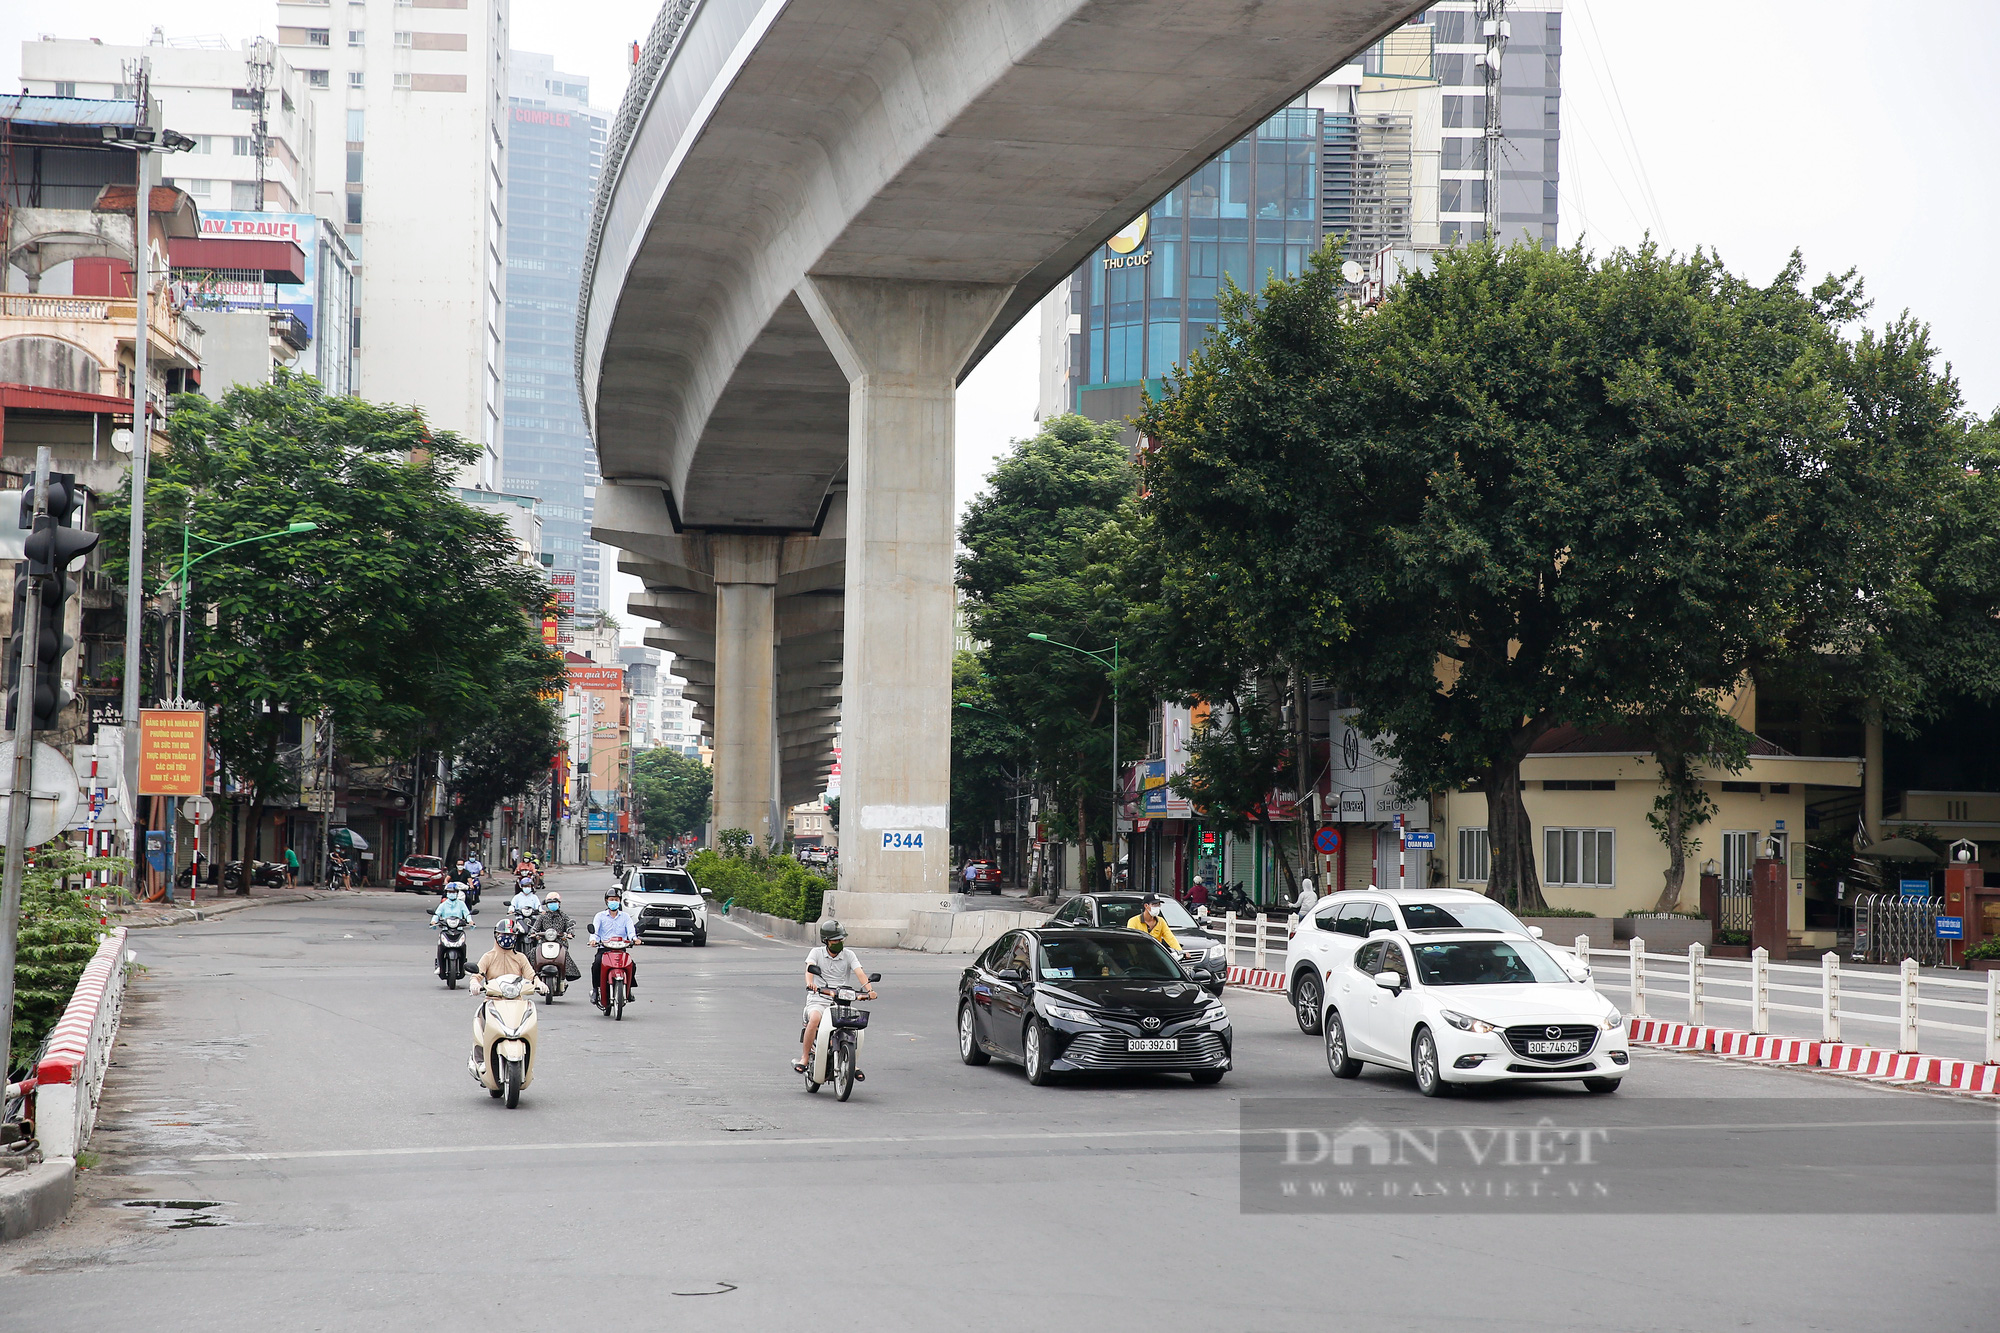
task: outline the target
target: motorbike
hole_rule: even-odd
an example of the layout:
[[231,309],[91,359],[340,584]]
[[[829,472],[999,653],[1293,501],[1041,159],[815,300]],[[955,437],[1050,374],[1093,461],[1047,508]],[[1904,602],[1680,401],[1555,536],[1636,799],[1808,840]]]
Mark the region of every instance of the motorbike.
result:
[[615,880],[622,880],[625,868],[625,863],[622,857],[615,857],[611,864],[611,871]]
[[245,880],[246,861],[233,861],[225,864],[221,872],[221,888],[226,891],[232,890],[240,895],[248,895],[250,885],[269,887],[284,887],[287,883],[287,867],[282,862],[248,861],[248,884]]
[[473,989],[486,997],[475,1013],[473,1024],[474,1055],[467,1061],[470,1074],[496,1099],[504,1097],[507,1108],[517,1107],[521,1091],[533,1082],[537,1019],[533,996],[544,992],[540,981],[508,975],[486,981],[474,980]]
[[454,918],[438,923],[437,928],[439,932],[442,955],[439,966],[439,976],[446,982],[448,989],[454,989],[466,973],[466,940],[469,924],[461,919]]
[[1256,910],[1249,897],[1240,884],[1232,885],[1218,885],[1211,892],[1208,906],[1212,914],[1223,914],[1234,912],[1239,915],[1252,915]]
[[606,947],[601,960],[598,988],[593,1000],[603,1013],[621,1022],[623,1010],[629,999],[634,972],[633,962],[627,945]]
[[[822,990],[818,993],[831,995],[834,1004],[826,1011],[817,1031],[812,1055],[804,1075],[807,1092],[816,1093],[822,1084],[832,1083],[839,1101],[848,1101],[856,1081],[866,1079],[857,1062],[870,1012],[853,1007],[858,994],[853,988],[841,987],[831,991]],[[809,964],[807,971],[815,976],[821,975],[817,964]],[[870,973],[867,978],[871,984],[880,980],[880,973]]]
[[566,943],[570,936],[549,925],[530,934],[530,959],[545,987],[551,1001],[566,991],[569,961]]

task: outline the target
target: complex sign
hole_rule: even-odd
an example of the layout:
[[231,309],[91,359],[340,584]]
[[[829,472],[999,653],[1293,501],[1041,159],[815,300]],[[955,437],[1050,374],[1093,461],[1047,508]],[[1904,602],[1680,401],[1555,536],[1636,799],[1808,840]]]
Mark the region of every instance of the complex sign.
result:
[[298,246],[304,257],[303,283],[270,283],[224,276],[202,284],[203,293],[214,295],[225,309],[277,308],[289,311],[303,323],[308,334],[316,337],[317,219],[313,214],[218,211],[202,211],[199,231],[203,239],[289,241]]
[[625,669],[621,666],[610,666],[581,663],[570,663],[566,672],[570,688],[587,691],[619,692],[625,688]]
[[202,794],[205,747],[205,713],[199,710],[141,709],[140,714],[140,749],[137,794],[184,797]]

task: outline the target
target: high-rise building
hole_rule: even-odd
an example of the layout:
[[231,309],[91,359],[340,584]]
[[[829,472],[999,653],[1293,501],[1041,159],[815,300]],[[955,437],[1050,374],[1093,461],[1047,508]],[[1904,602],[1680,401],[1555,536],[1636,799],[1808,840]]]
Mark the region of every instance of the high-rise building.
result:
[[358,264],[358,290],[351,331],[358,370],[357,392],[372,400],[417,405],[431,424],[482,445],[482,457],[462,472],[460,484],[492,490],[499,485],[505,290],[505,190],[508,0],[372,0],[330,5],[326,0],[278,0],[278,44],[285,60],[299,70],[319,116],[314,178],[339,194],[338,211]]
[[574,573],[574,613],[581,616],[607,608],[609,563],[589,534],[598,467],[576,386],[573,353],[576,305],[594,187],[606,135],[606,118],[590,110],[587,78],[556,72],[552,56],[517,51],[510,54],[507,246],[505,256],[508,272],[503,429],[505,489],[539,497],[544,546],[556,571]]
[[1075,411],[1102,422],[1129,418],[1218,321],[1217,294],[1226,276],[1247,291],[1302,270],[1307,255],[1328,235],[1345,237],[1345,255],[1365,267],[1382,249],[1447,245],[1487,236],[1553,245],[1557,240],[1560,124],[1561,0],[1440,0],[1206,164],[1113,238],[1043,302],[1039,416]]

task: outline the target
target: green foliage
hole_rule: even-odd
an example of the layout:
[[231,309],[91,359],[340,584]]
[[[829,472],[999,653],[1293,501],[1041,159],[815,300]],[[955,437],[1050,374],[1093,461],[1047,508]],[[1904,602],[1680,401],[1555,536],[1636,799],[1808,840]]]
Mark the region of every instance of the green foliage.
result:
[[1965,959],[2000,959],[2000,936],[1994,936],[1977,942],[1967,947],[1964,953]]
[[528,788],[548,770],[564,740],[554,704],[539,693],[539,665],[516,654],[494,664],[495,686],[494,713],[459,744],[450,781],[460,819],[483,820],[497,803]]
[[1010,780],[1021,771],[1021,760],[1027,749],[1027,736],[999,713],[990,683],[983,676],[977,654],[959,651],[954,660],[953,686],[951,794],[952,842],[965,847],[983,844],[994,820],[1013,822],[1013,802],[1010,798]]
[[637,753],[633,762],[632,791],[649,837],[663,842],[701,831],[709,818],[713,773],[699,760],[662,747]]
[[829,880],[805,868],[789,855],[723,854],[705,848],[689,860],[688,869],[698,885],[711,893],[719,904],[734,899],[733,907],[802,922],[814,922],[820,918],[823,895],[834,887]]
[[[1116,427],[1071,415],[1049,419],[1034,438],[1019,442],[994,470],[987,489],[972,502],[961,525],[958,582],[971,635],[978,640],[976,693],[1005,723],[989,727],[955,716],[954,734],[965,728],[968,758],[1031,765],[1054,798],[1048,817],[1059,838],[1106,835],[1110,828],[1111,684],[1106,667],[1078,652],[1028,638],[1031,632],[1108,655],[1126,619],[1114,563],[1119,557],[1118,521],[1132,518],[1134,475]],[[1146,702],[1126,692],[1121,699],[1121,754],[1138,755]]]
[[1521,908],[1516,910],[1516,915],[1523,918],[1594,918],[1599,914],[1581,909],[1555,908],[1546,906]]
[[718,838],[722,848],[723,855],[734,858],[744,857],[752,851],[755,841],[749,830],[741,828],[730,828],[719,831]]
[[[55,846],[37,849],[24,877],[14,979],[15,1003],[8,1070],[21,1071],[60,1018],[86,965],[95,953],[102,931],[86,894],[61,886],[64,876],[80,877],[86,865],[82,854]],[[89,863],[90,868],[123,871],[128,862],[99,858]]]
[[[1920,327],[1905,318],[1850,340],[1839,331],[1865,308],[1852,275],[1805,288],[1796,256],[1768,287],[1731,277],[1712,256],[1471,246],[1447,251],[1370,313],[1348,303],[1328,249],[1298,279],[1224,297],[1223,322],[1140,426],[1156,444],[1143,465],[1142,582],[1161,590],[1142,618],[1167,619],[1162,637],[1186,680],[1285,663],[1353,694],[1364,730],[1397,761],[1406,793],[1483,790],[1493,842],[1491,893],[1533,907],[1542,901],[1520,783],[1520,762],[1547,732],[1695,718],[1695,736],[1718,724],[1720,696],[1749,673],[1787,674],[1806,695],[1861,691],[1907,712],[1924,694],[1915,626],[1938,628],[1946,615],[1919,580],[1936,538],[1931,516],[1974,437]],[[1973,621],[1997,575],[1962,563]],[[1984,490],[1957,488],[1969,519],[1989,500]]]
[[[362,759],[407,755],[415,748],[451,748],[487,726],[500,728],[482,743],[484,777],[521,766],[522,753],[539,749],[541,727],[526,699],[560,683],[562,668],[529,620],[546,596],[537,572],[518,564],[503,520],[457,499],[452,475],[478,448],[428,426],[414,409],[325,396],[316,381],[280,371],[271,384],[238,386],[215,403],[189,394],[178,399],[164,429],[169,446],[153,463],[148,498],[148,583],[163,588],[180,566],[183,518],[193,513],[192,555],[304,520],[318,530],[235,546],[192,567],[186,691],[211,709],[211,736],[230,769],[261,794],[283,786],[277,747],[291,717],[331,714],[345,752]],[[122,582],[128,544],[128,495],[108,497],[99,518],[110,576]]]

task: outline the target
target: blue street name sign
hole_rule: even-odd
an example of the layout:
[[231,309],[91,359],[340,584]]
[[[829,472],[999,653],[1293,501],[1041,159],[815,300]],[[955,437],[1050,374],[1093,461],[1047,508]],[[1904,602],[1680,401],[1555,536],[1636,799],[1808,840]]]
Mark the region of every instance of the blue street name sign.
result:
[[1436,848],[1435,832],[1427,830],[1421,831],[1411,831],[1406,834],[1406,845],[1413,848]]
[[1961,940],[1964,936],[1962,917],[1941,916],[1936,919],[1936,930],[1937,938],[1945,940]]

